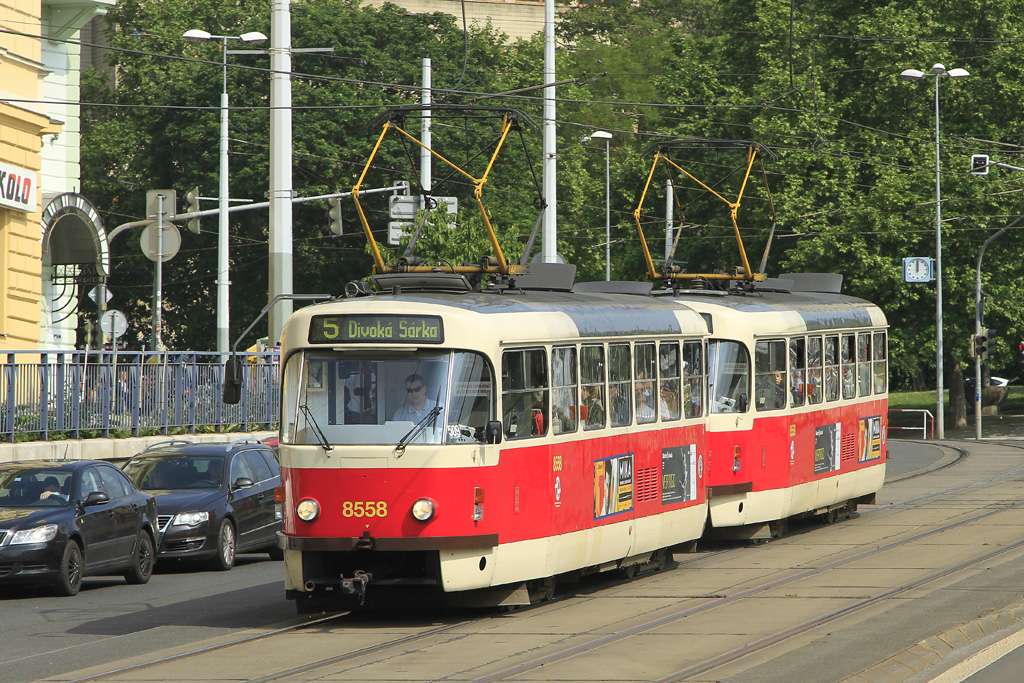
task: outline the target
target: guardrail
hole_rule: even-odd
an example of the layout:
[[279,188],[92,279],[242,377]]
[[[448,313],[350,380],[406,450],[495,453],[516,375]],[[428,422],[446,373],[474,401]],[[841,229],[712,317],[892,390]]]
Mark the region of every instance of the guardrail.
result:
[[109,437],[118,430],[137,437],[143,432],[168,434],[171,429],[182,429],[192,434],[203,427],[218,432],[237,427],[244,431],[276,429],[279,412],[279,377],[276,353],[247,352],[241,402],[231,405],[221,401],[226,353],[202,352],[42,351],[4,351],[5,362],[0,366],[0,441],[43,440],[89,436]]
[[[935,439],[934,428],[934,416],[929,410],[923,409],[889,409],[890,413],[900,412],[905,413],[922,413],[922,427],[914,427],[892,426],[891,419],[888,427],[889,431],[900,429],[904,430],[921,431],[922,433],[921,438],[926,439]],[[930,437],[929,434],[929,424],[930,426]]]

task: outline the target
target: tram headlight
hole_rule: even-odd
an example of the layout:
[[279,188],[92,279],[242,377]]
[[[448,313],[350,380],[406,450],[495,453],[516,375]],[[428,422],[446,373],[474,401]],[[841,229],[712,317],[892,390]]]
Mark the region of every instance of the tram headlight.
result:
[[296,507],[296,513],[300,520],[311,522],[318,518],[320,511],[320,504],[315,500],[310,498],[306,498],[299,501]]
[[413,517],[420,521],[425,522],[433,518],[436,511],[436,505],[434,501],[428,498],[421,498],[414,502],[411,509]]

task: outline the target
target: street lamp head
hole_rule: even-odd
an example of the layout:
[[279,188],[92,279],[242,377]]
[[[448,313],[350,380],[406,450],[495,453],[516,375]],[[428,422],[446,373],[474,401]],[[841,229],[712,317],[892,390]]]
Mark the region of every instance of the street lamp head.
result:
[[947,74],[950,77],[957,78],[961,78],[969,76],[969,72],[964,69],[960,68],[956,68],[948,71]]
[[183,34],[183,38],[187,40],[197,41],[200,40],[210,40],[213,36],[209,32],[199,29],[192,29],[187,31]]
[[939,75],[946,71],[946,67],[940,63],[935,63],[931,69],[933,74]]
[[613,137],[611,133],[606,131],[602,131],[594,131],[589,137],[589,139],[610,139]]
[[242,41],[247,42],[260,42],[268,40],[267,36],[261,32],[256,31],[252,32],[248,32],[240,35],[239,37]]
[[919,70],[913,69],[907,69],[900,73],[900,77],[910,79],[918,79],[922,78],[925,74]]

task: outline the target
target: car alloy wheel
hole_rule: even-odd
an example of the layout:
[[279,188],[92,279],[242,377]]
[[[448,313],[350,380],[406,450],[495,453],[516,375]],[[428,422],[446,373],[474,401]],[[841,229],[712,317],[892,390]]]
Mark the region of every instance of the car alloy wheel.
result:
[[74,596],[80,591],[83,575],[83,558],[81,549],[74,540],[68,540],[62,556],[58,580],[54,587],[55,593],[62,596]]

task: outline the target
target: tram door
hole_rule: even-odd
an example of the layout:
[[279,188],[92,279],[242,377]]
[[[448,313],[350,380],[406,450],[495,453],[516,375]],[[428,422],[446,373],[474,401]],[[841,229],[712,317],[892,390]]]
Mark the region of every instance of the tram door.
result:
[[742,523],[748,510],[739,504],[752,489],[756,472],[760,467],[760,449],[758,440],[753,432],[754,412],[751,396],[752,382],[750,353],[743,343],[733,340],[711,339],[708,344],[708,369],[707,464],[706,483],[713,524],[727,523],[715,519],[718,514],[727,514],[729,524]]

